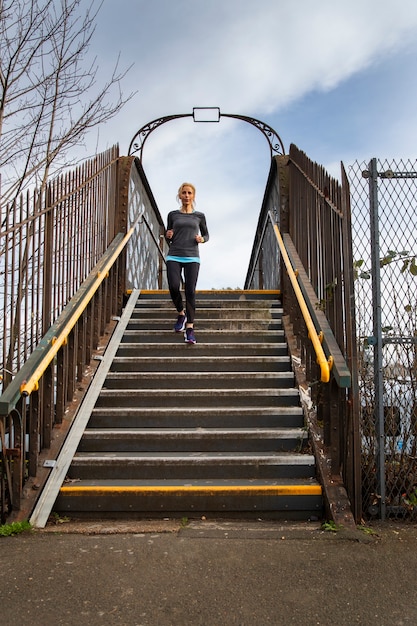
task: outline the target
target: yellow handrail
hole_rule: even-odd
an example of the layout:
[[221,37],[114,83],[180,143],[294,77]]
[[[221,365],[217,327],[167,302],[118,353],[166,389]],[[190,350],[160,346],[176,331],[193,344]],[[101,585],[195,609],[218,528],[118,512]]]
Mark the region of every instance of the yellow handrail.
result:
[[278,226],[273,221],[273,226],[280,250],[282,258],[285,264],[294,292],[299,304],[301,312],[307,327],[309,337],[313,345],[321,372],[321,382],[326,383],[330,381],[330,373],[333,363],[333,357],[331,356],[327,359],[321,344],[320,333],[318,336],[306,303],[296,277],[296,272],[293,268],[287,252],[281,235]]

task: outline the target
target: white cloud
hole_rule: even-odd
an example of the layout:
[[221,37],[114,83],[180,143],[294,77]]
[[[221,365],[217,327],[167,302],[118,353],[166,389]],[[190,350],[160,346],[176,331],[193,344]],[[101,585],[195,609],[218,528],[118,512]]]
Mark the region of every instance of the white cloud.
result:
[[[406,70],[399,61],[409,54],[407,67],[411,68],[417,49],[417,1],[405,0],[396,8],[389,0],[322,0],[315,2],[308,0],[260,0],[255,4],[250,0],[118,0],[116,12],[113,0],[105,0],[97,28],[96,47],[104,73],[120,51],[123,64],[136,63],[127,78],[125,92],[138,88],[139,94],[125,108],[120,116],[102,130],[101,137],[107,146],[119,142],[124,154],[133,135],[141,126],[160,116],[192,112],[193,106],[219,106],[222,112],[247,115],[263,119],[278,131],[287,147],[295,135],[318,151],[324,164],[328,163],[332,174],[339,176],[341,160],[350,154],[353,161],[368,151],[370,157],[390,134],[401,150],[400,136],[407,147],[415,145],[414,104],[404,119],[389,114],[388,106],[383,118],[367,109],[369,84],[364,80],[349,100],[350,109],[344,113],[344,103],[337,100],[338,91],[348,80],[379,68],[382,81],[384,62],[398,58],[398,74]],[[175,195],[180,183],[188,179],[197,186],[198,207],[206,212],[212,239],[202,251],[201,288],[242,285],[249,260],[249,255],[269,168],[268,146],[260,133],[244,124],[222,118],[219,124],[195,124],[188,118],[163,125],[151,134],[144,147],[143,164],[163,217],[175,204]],[[293,128],[291,108],[313,94],[328,94],[329,102],[313,119],[298,111],[299,128]],[[388,84],[383,92],[385,98],[403,102],[402,94],[391,93]],[[368,134],[353,141],[353,134],[365,128]],[[342,108],[338,116],[329,115],[331,105]],[[360,149],[363,153],[355,155],[351,151]]]
[[[271,112],[312,89],[329,89],[390,51],[406,45],[417,29],[417,4],[413,1],[403,2],[400,10],[393,11],[392,2],[372,0],[367,2],[352,1],[348,3],[329,0],[314,3],[309,0],[295,2],[260,1],[255,11],[253,2],[237,1],[207,3],[196,0],[180,3],[160,0],[146,5],[126,0],[120,3],[121,13],[130,16],[126,24],[128,39],[120,43],[122,54],[125,45],[130,57],[135,59],[135,69],[142,105],[146,110],[150,104],[157,115],[167,111],[167,105],[189,108],[201,98],[224,107],[240,108],[242,112],[253,110]],[[129,33],[136,35],[133,42],[129,39]]]

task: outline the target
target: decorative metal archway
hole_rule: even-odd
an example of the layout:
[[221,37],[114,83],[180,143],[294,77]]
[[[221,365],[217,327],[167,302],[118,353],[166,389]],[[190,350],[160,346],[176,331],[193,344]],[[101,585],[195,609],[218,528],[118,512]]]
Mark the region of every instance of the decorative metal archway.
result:
[[[285,151],[283,143],[281,139],[274,129],[267,124],[255,118],[236,114],[222,114],[219,107],[194,107],[192,113],[171,115],[158,118],[148,123],[137,131],[131,141],[129,146],[128,155],[136,154],[142,163],[144,144],[151,133],[162,125],[170,121],[181,118],[192,117],[194,122],[207,123],[220,122],[220,117],[227,117],[241,120],[251,124],[261,131],[267,140],[270,146],[271,160],[274,155],[284,155]],[[203,112],[206,112],[206,119],[203,118]]]

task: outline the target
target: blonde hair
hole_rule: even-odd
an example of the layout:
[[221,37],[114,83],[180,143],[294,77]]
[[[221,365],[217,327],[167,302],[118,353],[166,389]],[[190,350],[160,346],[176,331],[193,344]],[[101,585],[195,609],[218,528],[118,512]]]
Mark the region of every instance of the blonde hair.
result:
[[181,203],[180,196],[180,195],[182,191],[185,186],[190,186],[193,191],[194,196],[192,204],[193,208],[195,208],[196,201],[195,203],[196,190],[194,185],[188,182],[185,182],[181,184],[178,190],[177,197],[177,202]]

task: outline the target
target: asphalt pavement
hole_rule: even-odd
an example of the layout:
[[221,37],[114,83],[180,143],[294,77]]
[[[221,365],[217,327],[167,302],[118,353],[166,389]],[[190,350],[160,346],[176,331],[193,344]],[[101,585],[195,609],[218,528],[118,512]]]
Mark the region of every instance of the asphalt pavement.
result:
[[173,520],[91,523],[59,520],[43,529],[0,539],[0,621],[2,626],[97,625],[149,626],[200,625],[209,626],[320,625],[324,626],[361,624],[384,626],[417,624],[417,526],[387,523],[352,532],[324,530],[317,524],[284,524],[280,522],[199,520],[191,522]]

